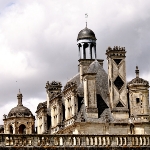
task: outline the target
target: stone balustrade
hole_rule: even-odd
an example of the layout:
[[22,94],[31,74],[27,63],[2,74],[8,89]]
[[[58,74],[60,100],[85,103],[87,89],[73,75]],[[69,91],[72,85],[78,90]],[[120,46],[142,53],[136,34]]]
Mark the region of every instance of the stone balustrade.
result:
[[150,147],[150,135],[50,135],[46,134],[42,135],[36,134],[27,135],[11,134],[0,134],[0,147],[14,147],[12,146],[19,147],[23,147],[21,146],[27,147],[25,146],[32,147],[78,147],[138,147],[146,147],[146,148]]

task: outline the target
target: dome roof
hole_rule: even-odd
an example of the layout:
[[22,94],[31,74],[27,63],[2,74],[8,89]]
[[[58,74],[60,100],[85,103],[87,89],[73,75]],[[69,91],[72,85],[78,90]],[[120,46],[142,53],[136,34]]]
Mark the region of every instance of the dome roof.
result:
[[23,105],[19,105],[11,109],[9,113],[8,114],[9,119],[11,117],[29,117],[33,116],[32,112],[26,107],[23,106]]
[[92,30],[87,28],[86,26],[84,29],[79,32],[77,39],[77,41],[83,39],[89,39],[96,40],[95,34]]
[[149,82],[141,78],[137,77],[133,79],[129,82],[128,81],[128,85],[131,84],[138,85],[142,85],[149,86]]

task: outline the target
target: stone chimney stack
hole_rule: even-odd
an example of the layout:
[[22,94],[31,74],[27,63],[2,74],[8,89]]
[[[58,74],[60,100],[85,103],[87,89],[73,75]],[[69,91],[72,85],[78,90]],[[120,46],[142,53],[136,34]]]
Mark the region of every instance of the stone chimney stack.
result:
[[126,64],[125,57],[126,59],[125,53],[126,55],[125,47],[121,47],[115,46],[114,48],[108,47],[108,50],[107,48],[106,52],[108,63],[108,80],[109,94],[111,110],[114,117],[114,118],[118,119],[127,118],[129,117],[128,103],[127,99],[127,95],[126,78]]

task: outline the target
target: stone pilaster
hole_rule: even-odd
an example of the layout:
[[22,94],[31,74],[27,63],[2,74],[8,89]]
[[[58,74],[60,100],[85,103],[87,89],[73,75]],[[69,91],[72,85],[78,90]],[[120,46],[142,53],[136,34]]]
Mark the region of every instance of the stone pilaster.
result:
[[84,91],[84,102],[85,104],[87,117],[92,118],[98,118],[98,111],[97,104],[96,89],[96,74],[94,73],[87,73],[83,75],[83,79]]

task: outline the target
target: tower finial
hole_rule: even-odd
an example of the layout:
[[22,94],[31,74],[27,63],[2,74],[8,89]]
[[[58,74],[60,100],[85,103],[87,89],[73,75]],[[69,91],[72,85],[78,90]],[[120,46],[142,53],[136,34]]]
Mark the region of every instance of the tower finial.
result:
[[23,106],[22,103],[22,98],[23,96],[21,92],[20,93],[20,89],[19,88],[19,93],[17,94],[18,102],[18,106]]
[[[85,17],[85,18],[88,18],[88,14],[86,12]],[[87,19],[86,20],[86,29],[87,27]]]
[[137,79],[139,76],[139,71],[138,66],[136,66],[136,70],[135,71]]

